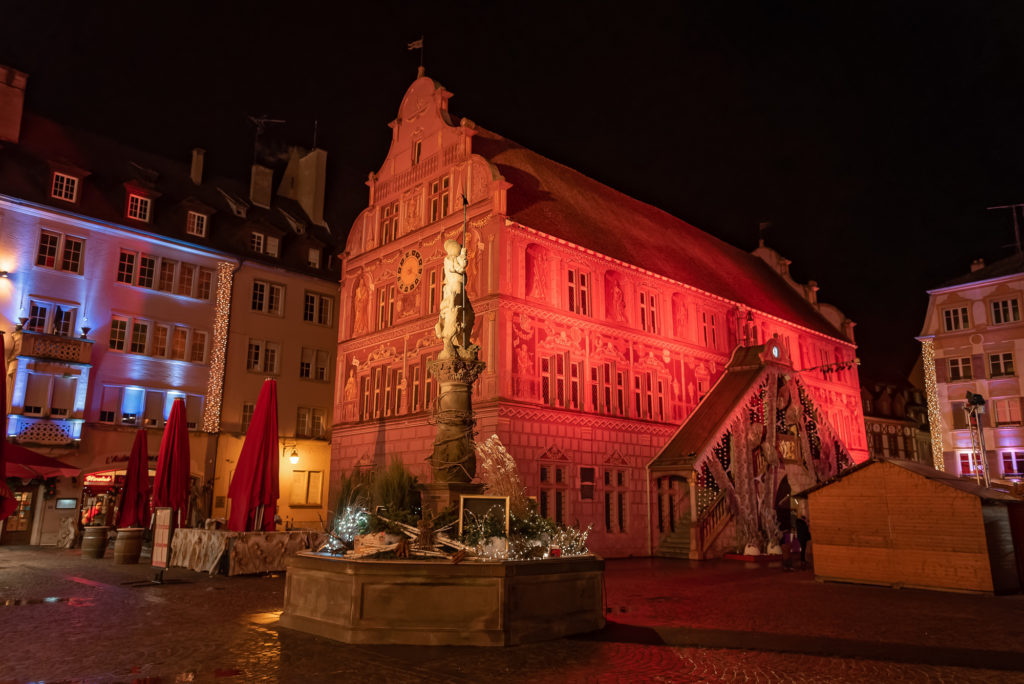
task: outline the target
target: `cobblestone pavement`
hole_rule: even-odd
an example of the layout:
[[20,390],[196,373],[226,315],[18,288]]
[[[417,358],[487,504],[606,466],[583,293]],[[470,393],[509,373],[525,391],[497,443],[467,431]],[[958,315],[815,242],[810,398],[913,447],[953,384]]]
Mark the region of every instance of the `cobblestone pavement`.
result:
[[184,582],[134,587],[124,583],[153,578],[150,567],[115,565],[111,559],[84,559],[79,552],[35,547],[0,547],[0,682],[135,682],[146,684],[185,682],[516,682],[539,681],[588,682],[1024,682],[1024,596],[989,597],[815,582],[810,572],[783,573],[777,568],[728,561],[705,563],[659,559],[612,560],[607,563],[606,592],[609,626],[597,633],[526,646],[506,648],[351,646],[277,627],[283,596],[284,576],[210,577],[180,569],[169,570],[166,577]]

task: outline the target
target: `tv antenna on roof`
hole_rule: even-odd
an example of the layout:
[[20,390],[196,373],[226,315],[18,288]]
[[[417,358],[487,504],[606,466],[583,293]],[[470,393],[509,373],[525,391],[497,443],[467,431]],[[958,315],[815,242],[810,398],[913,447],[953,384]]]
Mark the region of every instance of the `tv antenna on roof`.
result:
[[254,147],[253,162],[255,163],[257,159],[258,147],[260,138],[266,130],[268,124],[282,124],[287,122],[284,120],[272,118],[267,115],[253,116],[250,115],[246,117],[256,126],[256,131],[254,141]]
[[1012,213],[1016,248],[1018,254],[1022,254],[1022,248],[1020,230],[1018,218],[1018,211],[1024,208],[1024,203],[1015,203],[1017,204],[1002,205],[987,207],[988,210],[1006,209],[1010,209]]

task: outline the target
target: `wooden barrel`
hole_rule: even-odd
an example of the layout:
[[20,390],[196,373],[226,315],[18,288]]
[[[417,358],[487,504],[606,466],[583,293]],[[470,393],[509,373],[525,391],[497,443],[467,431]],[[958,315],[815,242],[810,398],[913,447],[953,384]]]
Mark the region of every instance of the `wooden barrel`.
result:
[[138,564],[141,551],[143,528],[121,528],[117,530],[117,536],[114,548],[114,562],[120,564]]
[[82,541],[82,556],[92,558],[103,558],[106,550],[108,537],[109,527],[105,526],[85,526]]

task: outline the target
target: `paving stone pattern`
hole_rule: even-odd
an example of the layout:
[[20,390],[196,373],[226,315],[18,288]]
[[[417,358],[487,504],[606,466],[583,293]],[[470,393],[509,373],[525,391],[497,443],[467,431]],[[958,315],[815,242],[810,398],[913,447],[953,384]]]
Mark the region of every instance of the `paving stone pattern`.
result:
[[124,583],[152,579],[154,571],[146,565],[126,566],[81,557],[80,552],[36,547],[0,547],[0,684],[34,682],[135,682],[142,684],[194,682],[842,682],[1024,682],[1024,595],[991,597],[815,582],[810,571],[785,573],[778,568],[730,561],[703,563],[666,559],[612,560],[607,564],[606,591],[609,626],[600,632],[545,643],[509,648],[352,646],[277,627],[285,581],[282,575],[225,578],[172,569],[164,577],[185,582],[133,587]]

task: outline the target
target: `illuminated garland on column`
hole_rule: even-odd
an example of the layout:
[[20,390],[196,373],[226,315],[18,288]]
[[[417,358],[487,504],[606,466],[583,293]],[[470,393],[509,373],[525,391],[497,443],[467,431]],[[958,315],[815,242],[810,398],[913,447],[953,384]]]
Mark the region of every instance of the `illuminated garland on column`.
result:
[[220,422],[226,362],[226,356],[231,308],[231,302],[234,268],[233,264],[221,261],[218,265],[218,282],[209,377],[203,420],[203,431],[216,434],[220,429]]
[[934,467],[940,471],[944,470],[943,445],[943,424],[937,386],[934,351],[934,341],[930,339],[921,340],[922,344],[922,355],[929,421],[933,463]]

